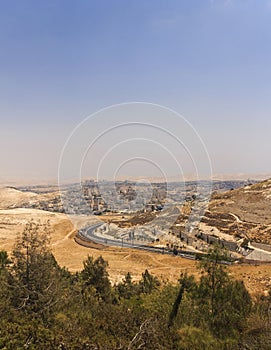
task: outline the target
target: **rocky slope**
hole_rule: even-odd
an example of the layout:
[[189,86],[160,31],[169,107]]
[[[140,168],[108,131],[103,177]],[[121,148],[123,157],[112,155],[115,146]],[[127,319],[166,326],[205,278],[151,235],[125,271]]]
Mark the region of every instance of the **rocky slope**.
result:
[[235,236],[237,238],[247,237],[249,241],[254,241],[260,243],[264,243],[271,244],[271,179],[262,182],[224,193],[216,194],[213,195],[209,205],[209,209],[206,213],[202,221],[206,226],[216,228],[221,232]]

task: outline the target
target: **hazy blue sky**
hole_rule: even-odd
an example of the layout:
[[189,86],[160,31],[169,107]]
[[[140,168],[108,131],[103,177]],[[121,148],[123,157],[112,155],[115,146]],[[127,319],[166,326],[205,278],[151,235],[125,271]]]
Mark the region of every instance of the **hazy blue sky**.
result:
[[271,173],[270,155],[271,147],[270,135],[271,125],[271,0],[168,0],[136,1],[118,0],[44,1],[0,0],[0,68],[1,168],[0,179],[56,179],[58,161],[63,144],[71,131],[86,116],[112,104],[133,101],[151,102],[170,107],[185,117],[196,129],[202,137],[208,149],[212,162],[214,173]]

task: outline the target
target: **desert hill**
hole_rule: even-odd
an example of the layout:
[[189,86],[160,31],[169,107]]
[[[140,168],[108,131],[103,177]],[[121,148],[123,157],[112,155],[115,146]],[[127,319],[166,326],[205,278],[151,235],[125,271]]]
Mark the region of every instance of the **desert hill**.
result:
[[52,239],[52,243],[53,243],[62,238],[74,229],[73,226],[64,214],[47,212],[42,210],[22,208],[17,208],[13,209],[4,209],[0,210],[0,249],[4,249],[10,252],[18,234],[22,233],[27,223],[32,220],[35,222],[45,223],[49,221],[53,232]]
[[26,208],[32,208],[41,209],[49,211],[61,211],[61,204],[60,195],[58,191],[51,192],[45,193],[38,193],[30,191],[22,191],[13,187],[5,187],[0,189],[0,209]]
[[246,237],[248,240],[263,243],[271,244],[271,178],[262,182],[247,186],[223,193],[214,194],[209,204],[209,208],[201,222],[209,227],[216,228],[221,232],[235,236],[237,239]]
[[73,216],[73,224],[65,214],[55,213],[37,209],[21,208],[7,209],[0,210],[0,250],[3,249],[11,253],[15,241],[18,234],[22,232],[27,222],[32,221],[44,223],[49,220],[52,231],[51,238],[51,242],[52,252],[61,266],[65,266],[71,271],[79,271],[83,266],[83,262],[89,254],[96,258],[101,255],[109,262],[109,268],[110,278],[114,283],[121,280],[129,271],[132,272],[134,278],[140,279],[142,273],[147,269],[162,278],[177,281],[181,272],[187,271],[196,272],[194,261],[183,259],[176,259],[172,256],[147,253],[131,249],[126,249],[111,247],[106,247],[94,244],[88,248],[81,246],[74,241],[74,237],[76,233],[82,226],[94,224],[99,220],[95,217]]
[[[83,215],[73,219],[73,225],[65,214],[51,211],[49,203],[53,203],[59,194],[55,190],[47,193],[36,193],[29,191],[20,191],[11,187],[0,189],[0,249],[4,249],[10,252],[18,233],[22,232],[27,222],[31,220],[44,222],[50,220],[52,228],[52,250],[59,263],[73,271],[81,270],[83,260],[89,255],[96,257],[102,255],[109,263],[109,269],[110,277],[113,282],[119,281],[129,270],[135,279],[139,279],[142,273],[146,268],[151,272],[161,277],[176,281],[181,272],[198,273],[194,261],[152,253],[112,247],[93,246],[89,248],[78,245],[73,238],[79,228],[86,224],[86,220],[91,224],[100,218],[87,217]],[[209,209],[204,216],[202,224],[205,230],[209,230],[211,235],[215,232],[221,232],[237,241],[241,237],[251,237],[259,242],[270,242],[271,215],[271,179],[266,181],[242,188],[222,193],[217,193],[213,195],[209,205]],[[265,291],[271,286],[270,265],[249,266],[245,265],[231,266],[232,273],[238,277],[244,279],[246,285],[252,293]],[[38,209],[42,203],[48,210],[34,209],[36,204]]]
[[24,192],[20,191],[15,188],[11,187],[3,187],[5,188],[0,188],[0,209],[7,209],[11,208],[22,207],[26,205],[28,205],[36,201],[37,201],[38,194],[31,192]]
[[243,221],[251,222],[259,224],[271,224],[271,206],[270,208],[271,200],[271,178],[262,182],[247,186],[220,194],[214,194],[213,199],[210,210],[215,210],[219,212],[224,212],[226,207],[228,211],[233,211]]

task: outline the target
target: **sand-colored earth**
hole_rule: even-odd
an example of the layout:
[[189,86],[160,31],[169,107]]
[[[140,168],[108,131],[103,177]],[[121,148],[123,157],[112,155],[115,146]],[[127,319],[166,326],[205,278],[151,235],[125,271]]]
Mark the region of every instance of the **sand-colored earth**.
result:
[[36,193],[30,192],[23,192],[11,187],[3,187],[5,188],[0,188],[0,200],[1,198],[0,205],[0,209],[12,208],[22,206],[27,203],[28,204],[33,202],[37,200],[38,195]]
[[206,213],[202,221],[212,229],[215,227],[223,233],[239,237],[247,237],[251,240],[261,243],[271,244],[271,178],[262,182],[247,186],[223,193],[214,194],[209,205],[209,209]]
[[78,229],[86,224],[91,224],[98,221],[97,217],[89,218],[82,216],[73,216],[72,223],[66,215],[57,213],[53,213],[35,209],[21,209],[16,209],[0,210],[0,249],[4,249],[11,253],[15,240],[18,234],[22,232],[26,224],[31,220],[38,222],[44,223],[49,220],[52,228],[51,246],[54,254],[60,265],[65,266],[71,271],[77,271],[81,269],[83,265],[83,261],[89,255],[96,257],[102,255],[109,263],[109,270],[111,278],[113,282],[120,280],[126,273],[130,271],[136,279],[140,277],[142,272],[146,269],[162,277],[170,280],[177,279],[181,272],[185,270],[194,270],[194,263],[189,260],[178,259],[169,256],[157,254],[147,253],[136,250],[108,247],[92,244],[93,248],[87,248],[78,244],[74,241],[74,237]]
[[[130,249],[98,246],[94,244],[89,249],[78,244],[74,241],[74,236],[76,232],[75,225],[79,228],[87,222],[90,224],[98,220],[97,218],[88,218],[81,216],[73,217],[73,223],[63,214],[54,213],[31,209],[11,209],[7,210],[0,210],[0,249],[5,249],[10,253],[18,233],[22,232],[26,223],[30,220],[44,222],[49,220],[53,231],[51,240],[52,250],[57,260],[61,266],[65,266],[72,272],[80,270],[83,265],[83,261],[89,254],[95,258],[101,255],[109,262],[109,271],[110,277],[113,283],[120,281],[127,272],[131,272],[132,275],[136,280],[140,278],[145,269],[165,280],[173,281],[177,281],[181,273],[185,272],[199,276],[199,272],[196,266],[196,262],[178,257],[146,252]],[[271,288],[271,265],[249,266],[245,265],[231,266],[230,271],[236,278],[244,280],[247,287],[252,294],[266,292]]]
[[27,191],[21,191],[15,188],[11,187],[4,187],[0,189],[0,209],[26,208],[37,207],[43,209],[42,204],[47,203],[51,201],[57,200],[59,197],[59,191],[51,191],[47,193],[38,193]]

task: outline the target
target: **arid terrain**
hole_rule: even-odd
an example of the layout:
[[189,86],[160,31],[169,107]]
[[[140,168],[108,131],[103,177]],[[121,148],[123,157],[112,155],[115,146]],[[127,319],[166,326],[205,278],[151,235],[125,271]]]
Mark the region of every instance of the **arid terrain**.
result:
[[[198,275],[197,263],[194,261],[172,256],[121,248],[105,247],[94,243],[87,248],[75,243],[74,237],[78,229],[87,224],[91,224],[99,221],[99,217],[73,216],[73,224],[65,214],[37,209],[25,208],[29,203],[45,201],[46,197],[52,200],[56,193],[42,193],[22,192],[12,188],[2,188],[0,192],[0,249],[6,249],[10,254],[18,233],[22,232],[27,222],[31,220],[45,222],[49,220],[52,229],[51,240],[52,250],[58,262],[72,271],[81,270],[83,260],[89,255],[96,257],[102,255],[109,263],[110,277],[113,283],[121,280],[127,272],[131,272],[134,279],[139,279],[142,273],[146,269],[165,280],[177,281],[180,273],[185,271]],[[270,218],[271,180],[269,180],[258,184],[220,194],[214,194],[209,206],[209,210],[204,217],[204,224],[212,228],[217,228],[223,232],[235,235],[239,233],[247,235],[260,242],[270,242],[270,232],[271,222]],[[243,280],[252,294],[265,293],[271,288],[271,265],[266,264],[256,265],[243,265],[230,266],[231,273],[239,279]]]
[[221,194],[214,194],[209,207],[209,211],[205,214],[204,222],[210,226],[219,228],[223,232],[237,236],[248,236],[249,239],[257,242],[271,244],[271,179],[265,181]]

